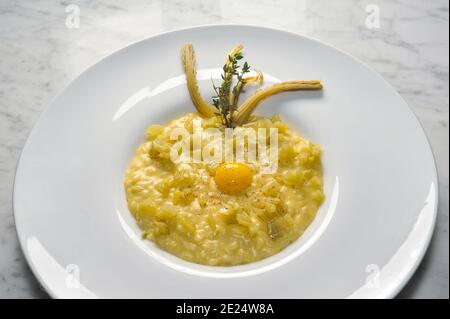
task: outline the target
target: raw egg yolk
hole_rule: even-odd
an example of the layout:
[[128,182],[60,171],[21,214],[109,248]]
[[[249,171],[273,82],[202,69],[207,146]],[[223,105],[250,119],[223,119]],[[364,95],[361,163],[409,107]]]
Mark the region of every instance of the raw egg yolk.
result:
[[220,191],[227,193],[238,193],[244,190],[250,186],[252,182],[253,174],[252,170],[246,165],[242,163],[225,163],[220,165],[217,169],[215,173],[215,180],[216,184]]

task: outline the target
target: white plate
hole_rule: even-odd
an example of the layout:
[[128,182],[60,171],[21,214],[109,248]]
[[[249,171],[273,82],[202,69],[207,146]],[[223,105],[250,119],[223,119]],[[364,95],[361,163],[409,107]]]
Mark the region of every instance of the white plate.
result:
[[[105,58],[77,78],[50,106],[33,129],[25,146],[17,170],[14,192],[14,208],[17,228],[22,248],[34,274],[52,297],[262,298],[362,297],[393,297],[405,284],[417,267],[429,243],[436,217],[438,186],[434,160],[423,130],[403,99],[380,76],[353,58],[327,45],[292,33],[257,27],[228,25],[191,28],[163,34],[131,45]],[[302,135],[323,146],[323,159],[327,200],[304,236],[277,255],[253,264],[225,268],[201,266],[183,261],[140,239],[140,233],[127,209],[123,186],[124,172],[136,148],[144,140],[144,129],[151,123],[163,123],[193,109],[187,93],[178,50],[186,41],[194,44],[197,54],[201,88],[205,96],[211,95],[210,75],[215,77],[226,53],[237,43],[245,44],[246,57],[252,66],[264,70],[268,81],[299,79],[321,79],[325,85],[324,92],[291,92],[267,100],[259,109],[259,113],[270,115],[277,113]]]

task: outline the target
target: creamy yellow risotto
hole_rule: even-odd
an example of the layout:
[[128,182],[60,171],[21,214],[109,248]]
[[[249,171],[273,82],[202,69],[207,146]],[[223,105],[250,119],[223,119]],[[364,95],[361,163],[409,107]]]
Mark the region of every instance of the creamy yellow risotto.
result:
[[170,151],[175,141],[169,137],[175,128],[185,128],[189,133],[193,134],[193,120],[200,120],[203,129],[214,127],[224,130],[219,117],[204,118],[195,113],[191,113],[171,122],[167,126],[153,125],[146,130],[147,139],[138,149],[126,173],[125,188],[129,208],[143,232],[143,237],[154,242],[163,249],[185,260],[208,265],[234,265],[252,262],[277,253],[299,237],[313,220],[324,198],[320,147],[294,133],[276,116],[272,118],[253,117],[242,127],[259,128],[278,128],[278,169],[273,173],[261,173],[259,163],[174,163],[170,157]]

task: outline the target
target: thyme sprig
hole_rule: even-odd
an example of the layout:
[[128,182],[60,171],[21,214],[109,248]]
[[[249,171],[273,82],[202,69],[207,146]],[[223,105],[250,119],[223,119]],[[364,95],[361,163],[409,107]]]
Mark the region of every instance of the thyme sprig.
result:
[[[234,55],[228,55],[228,62],[223,67],[223,73],[221,74],[222,82],[221,86],[216,86],[213,81],[213,87],[216,94],[212,99],[214,107],[217,109],[216,115],[221,117],[222,122],[224,126],[231,128],[235,126],[233,119],[233,114],[237,108],[237,98],[231,98],[239,95],[242,87],[245,81],[244,76],[245,74],[250,72],[250,67],[246,61],[242,66],[238,63],[243,59],[243,53],[239,52]],[[234,78],[236,78],[237,83],[233,86]]]

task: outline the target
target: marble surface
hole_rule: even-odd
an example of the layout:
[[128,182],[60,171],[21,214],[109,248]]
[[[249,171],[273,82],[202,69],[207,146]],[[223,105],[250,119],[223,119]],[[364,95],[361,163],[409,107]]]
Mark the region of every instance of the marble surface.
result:
[[[15,168],[21,149],[32,126],[53,97],[86,68],[104,56],[132,42],[163,31],[193,25],[220,23],[254,24],[281,28],[317,38],[350,53],[370,65],[387,79],[410,104],[427,132],[436,157],[440,180],[440,205],[435,233],[425,258],[418,271],[398,297],[405,298],[449,298],[449,292],[449,64],[449,6],[447,0],[371,0],[367,1],[347,0],[335,1],[313,0],[253,0],[125,1],[98,1],[84,0],[62,1],[29,1],[1,0],[0,5],[0,298],[44,298],[48,295],[42,291],[27,265],[19,246],[14,224],[12,206],[12,192]],[[79,28],[72,28],[74,20],[67,20],[66,9],[73,13],[71,4],[76,4],[80,10]],[[379,10],[379,29],[375,20],[378,9]]]

